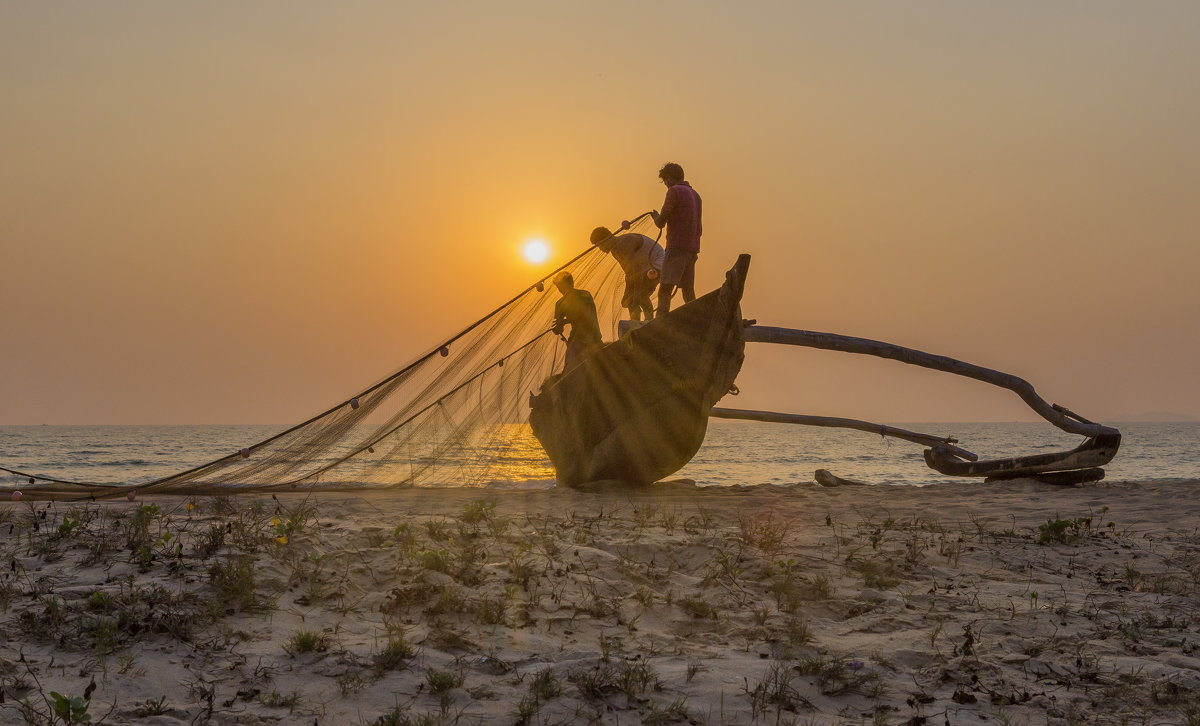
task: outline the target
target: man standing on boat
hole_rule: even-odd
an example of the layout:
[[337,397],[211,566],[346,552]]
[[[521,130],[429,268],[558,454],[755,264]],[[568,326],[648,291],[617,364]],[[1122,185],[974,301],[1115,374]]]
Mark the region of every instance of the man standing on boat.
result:
[[553,282],[562,296],[555,305],[555,318],[552,333],[562,336],[565,325],[571,325],[571,332],[566,341],[566,351],[564,373],[572,369],[591,353],[602,345],[602,341],[595,304],[589,292],[575,288],[571,274],[564,271],[556,275]]
[[677,286],[681,289],[684,302],[688,303],[695,299],[695,264],[700,248],[700,240],[702,233],[702,201],[699,195],[685,179],[684,172],[679,164],[667,163],[660,170],[659,177],[668,188],[661,212],[651,212],[654,223],[660,228],[666,227],[666,253],[659,287],[657,316],[669,313],[673,292]]
[[653,319],[654,313],[651,296],[658,284],[664,261],[665,253],[662,247],[652,239],[644,235],[635,233],[615,235],[606,227],[597,227],[592,232],[590,238],[593,245],[610,254],[618,261],[625,275],[625,285],[621,305],[628,309],[631,320],[640,321],[644,312],[646,321]]

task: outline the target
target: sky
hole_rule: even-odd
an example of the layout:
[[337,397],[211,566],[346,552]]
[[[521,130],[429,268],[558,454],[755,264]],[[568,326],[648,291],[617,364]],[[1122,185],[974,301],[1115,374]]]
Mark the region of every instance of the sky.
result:
[[[660,165],[678,161],[706,202],[698,291],[717,287],[739,252],[754,255],[742,312],[760,323],[879,339],[1014,373],[1031,381],[1044,397],[1097,420],[1161,411],[1200,416],[1200,283],[1200,4],[1189,2],[604,2],[309,3],[0,3],[0,424],[292,423],[324,409],[414,358],[586,247],[588,232],[661,205]],[[1015,396],[984,384],[860,356],[752,345],[731,406],[892,422],[1035,420]],[[551,259],[541,267],[522,260],[519,246],[534,236],[551,243]]]

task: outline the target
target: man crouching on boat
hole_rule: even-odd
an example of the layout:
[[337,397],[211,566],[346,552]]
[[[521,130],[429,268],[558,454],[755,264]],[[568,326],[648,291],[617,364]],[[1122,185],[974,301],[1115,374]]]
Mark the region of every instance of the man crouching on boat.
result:
[[644,312],[646,321],[654,318],[654,309],[650,298],[657,286],[665,255],[663,248],[650,237],[635,233],[615,235],[606,227],[596,227],[590,237],[592,243],[615,258],[625,274],[625,285],[621,305],[628,309],[631,320],[640,321]]
[[589,292],[574,288],[573,278],[569,273],[564,271],[555,276],[553,281],[563,297],[555,304],[555,319],[552,332],[561,336],[565,325],[571,325],[571,332],[566,341],[566,351],[564,373],[569,371],[602,345],[602,341],[595,304]]

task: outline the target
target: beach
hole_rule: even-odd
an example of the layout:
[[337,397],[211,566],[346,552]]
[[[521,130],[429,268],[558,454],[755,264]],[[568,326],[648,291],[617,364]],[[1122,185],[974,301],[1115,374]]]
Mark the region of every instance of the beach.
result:
[[132,502],[6,502],[0,506],[0,647],[1,723],[68,723],[72,696],[93,722],[117,724],[568,724],[572,723],[817,724],[1183,724],[1200,722],[1200,598],[1200,509],[1193,481],[1110,481],[1066,488],[1018,480],[993,484],[950,482],[922,487],[792,485],[700,488],[686,481],[607,491],[436,489],[214,497],[147,496]]

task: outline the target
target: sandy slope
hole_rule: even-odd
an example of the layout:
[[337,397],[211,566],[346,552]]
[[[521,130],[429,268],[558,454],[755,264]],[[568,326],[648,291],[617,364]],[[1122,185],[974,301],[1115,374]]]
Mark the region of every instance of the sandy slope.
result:
[[[1068,489],[1021,481],[1000,485],[950,483],[924,488],[889,487],[698,489],[676,483],[638,492],[413,490],[384,493],[196,500],[172,498],[86,505],[6,504],[0,507],[0,674],[2,723],[44,722],[44,714],[50,690],[80,696],[94,679],[89,714],[110,724],[405,723],[887,723],[1200,723],[1200,598],[1200,505],[1194,480],[1152,485],[1123,481]],[[1041,533],[1047,519],[1064,522]]]

